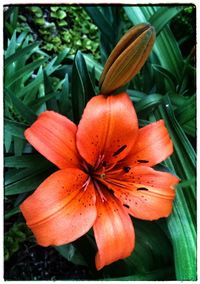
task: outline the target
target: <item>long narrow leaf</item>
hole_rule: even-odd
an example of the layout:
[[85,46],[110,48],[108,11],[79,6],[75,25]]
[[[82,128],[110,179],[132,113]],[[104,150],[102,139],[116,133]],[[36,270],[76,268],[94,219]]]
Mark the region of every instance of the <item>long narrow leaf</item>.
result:
[[7,88],[5,91],[6,96],[9,96],[11,98],[13,105],[15,108],[24,119],[29,123],[33,123],[37,118],[37,117],[34,112],[19,99],[9,90]]

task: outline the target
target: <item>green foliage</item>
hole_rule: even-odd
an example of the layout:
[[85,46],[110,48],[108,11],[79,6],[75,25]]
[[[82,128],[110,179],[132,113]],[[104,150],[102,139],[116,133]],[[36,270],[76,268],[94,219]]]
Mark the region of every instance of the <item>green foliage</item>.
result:
[[[117,262],[97,272],[94,266],[94,259],[97,249],[92,231],[71,244],[55,248],[67,259],[77,265],[87,266],[94,279],[123,280],[196,280],[196,202],[195,179],[196,156],[195,152],[196,120],[195,72],[194,59],[191,51],[195,43],[194,32],[194,26],[190,19],[195,11],[194,6],[118,6],[114,5],[102,6],[62,6],[46,6],[10,7],[6,12],[5,23],[7,43],[5,43],[4,100],[5,119],[4,126],[5,156],[5,219],[15,218],[20,212],[18,206],[49,174],[56,170],[52,164],[38,154],[26,141],[23,134],[25,129],[30,126],[40,113],[46,110],[54,110],[66,116],[78,124],[87,101],[99,92],[98,81],[102,71],[104,62],[120,37],[130,24],[134,25],[143,22],[149,22],[154,25],[157,32],[157,38],[152,52],[147,62],[138,75],[124,88],[128,93],[136,109],[141,127],[155,120],[164,119],[174,145],[174,154],[164,163],[165,167],[179,176],[182,182],[178,185],[173,214],[166,220],[161,220],[154,222],[147,222],[140,220],[133,220],[136,236],[136,248],[129,258]],[[6,235],[6,260],[29,235],[18,233],[23,231],[17,222]],[[180,17],[187,17],[188,21],[187,30],[193,29],[190,35],[185,42],[182,35],[178,33],[174,23],[180,23]],[[30,24],[27,14],[34,20]],[[90,33],[90,40],[84,37]],[[189,47],[184,48],[186,41]],[[101,54],[101,63],[98,61]],[[54,55],[49,54],[53,50]]]
[[5,261],[9,260],[9,259],[15,252],[19,250],[21,244],[30,236],[31,236],[31,232],[27,227],[25,223],[15,223],[9,230],[6,234],[5,232],[4,241],[4,257]]
[[[95,59],[99,60],[99,46],[98,42],[99,36],[97,27],[92,23],[90,18],[81,6],[70,6],[66,5],[64,6],[61,5],[57,6],[28,6],[18,10],[17,15],[15,10],[11,12],[11,17],[15,13],[15,17],[19,19],[15,25],[18,32],[26,31],[33,36],[33,40],[36,39],[41,41],[41,49],[50,54],[55,54],[67,48],[69,49],[70,54],[75,54],[77,50],[81,50],[83,52],[89,53],[93,55]],[[10,27],[11,33],[14,32]]]

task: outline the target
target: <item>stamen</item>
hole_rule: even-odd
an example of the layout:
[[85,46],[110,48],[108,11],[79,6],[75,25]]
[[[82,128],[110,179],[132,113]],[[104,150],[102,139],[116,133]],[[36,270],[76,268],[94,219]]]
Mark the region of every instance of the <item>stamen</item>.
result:
[[105,197],[100,188],[98,184],[99,183],[94,180],[93,181],[94,185],[98,192],[101,198],[102,202],[103,202],[107,201],[106,197]]
[[104,158],[104,153],[102,156],[101,153],[98,157],[98,159],[94,167],[94,169],[97,169],[102,162]]
[[107,162],[106,161],[102,161],[102,166],[105,167],[107,166]]
[[100,176],[100,178],[104,179],[105,177],[105,173],[102,173]]
[[129,185],[128,183],[125,183],[122,181],[115,180],[111,178],[107,178],[106,181],[111,184],[115,185],[119,187],[121,187],[125,189],[126,189],[130,186]]
[[106,173],[107,172],[114,168],[117,163],[117,162],[110,164],[109,166],[109,163],[105,169]]
[[130,171],[131,167],[127,166],[122,169],[127,173]]
[[88,165],[83,159],[81,163],[85,171],[88,172]]
[[86,181],[82,186],[82,189],[83,187],[85,192],[91,180],[91,177],[89,176]]

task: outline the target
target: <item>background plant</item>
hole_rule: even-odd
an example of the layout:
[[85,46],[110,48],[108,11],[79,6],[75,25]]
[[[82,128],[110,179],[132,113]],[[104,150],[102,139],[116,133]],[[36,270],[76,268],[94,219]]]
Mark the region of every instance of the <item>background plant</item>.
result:
[[[195,151],[196,119],[195,74],[195,6],[98,6],[80,6],[14,6],[5,8],[5,17],[4,109],[5,181],[5,266],[9,268],[6,274],[7,279],[29,280],[55,279],[78,279],[149,280],[196,280],[196,232]],[[26,228],[18,206],[55,168],[29,145],[24,138],[24,131],[36,119],[38,114],[47,109],[55,110],[77,123],[88,100],[99,92],[98,83],[106,59],[121,36],[130,26],[143,22],[150,22],[156,29],[157,39],[149,59],[139,74],[124,87],[130,96],[138,113],[140,127],[155,120],[164,119],[174,143],[174,155],[159,167],[177,174],[181,179],[177,192],[173,214],[167,219],[152,222],[133,220],[137,239],[135,251],[129,258],[117,262],[96,273],[94,266],[94,256],[97,249],[91,232],[69,245],[42,250],[47,259],[42,261],[46,266],[41,269],[49,272],[45,275],[37,272],[33,268],[36,262],[35,258],[28,266],[29,272],[24,274],[17,274],[12,262],[18,253],[25,256],[21,262],[23,268],[27,267],[25,250],[37,252],[38,248],[32,235]],[[78,275],[50,274],[53,261],[51,255],[61,263],[66,263],[79,270]]]

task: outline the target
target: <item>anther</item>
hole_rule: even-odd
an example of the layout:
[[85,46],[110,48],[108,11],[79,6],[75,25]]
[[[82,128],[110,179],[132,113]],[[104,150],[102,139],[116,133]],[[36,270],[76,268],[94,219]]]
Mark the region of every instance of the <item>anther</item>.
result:
[[144,187],[141,187],[136,189],[139,190],[148,191],[148,189]]
[[127,173],[130,171],[131,167],[127,166],[122,169]]
[[118,150],[114,152],[113,157],[116,156],[122,152],[127,146],[128,145],[124,145],[122,146],[118,149]]
[[148,163],[150,161],[146,160],[137,160],[137,162],[142,163]]

